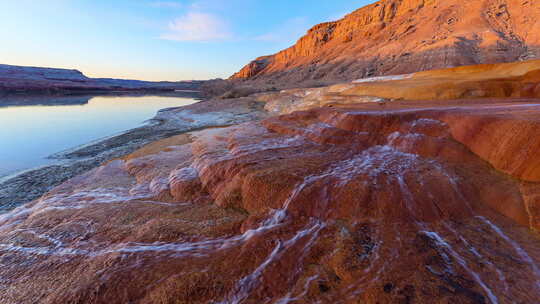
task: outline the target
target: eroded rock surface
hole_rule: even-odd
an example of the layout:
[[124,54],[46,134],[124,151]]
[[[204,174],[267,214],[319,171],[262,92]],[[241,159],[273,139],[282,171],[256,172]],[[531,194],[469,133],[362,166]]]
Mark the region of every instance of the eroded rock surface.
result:
[[[316,109],[223,128],[216,128],[180,135],[151,144],[143,149],[64,183],[38,200],[0,217],[0,301],[4,303],[397,303],[536,303],[540,297],[540,238],[535,230],[540,229],[540,185],[530,171],[512,170],[499,164],[520,166],[521,156],[517,153],[490,153],[481,147],[503,147],[521,143],[530,145],[530,160],[538,159],[532,149],[538,141],[533,137],[526,144],[518,136],[540,121],[539,105],[531,101],[489,100],[483,101],[416,103],[397,102],[382,106],[376,103]],[[512,127],[503,141],[488,136],[482,120],[503,120]],[[463,137],[462,128],[475,128],[476,138]]]

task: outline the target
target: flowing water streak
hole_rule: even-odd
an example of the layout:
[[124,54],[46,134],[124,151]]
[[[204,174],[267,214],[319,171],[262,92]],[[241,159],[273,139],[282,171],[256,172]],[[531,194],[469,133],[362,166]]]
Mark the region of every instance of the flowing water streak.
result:
[[410,74],[401,74],[397,75],[381,76],[359,79],[352,81],[352,83],[358,83],[379,82],[391,81],[407,79],[414,77],[414,73]]
[[230,300],[219,302],[223,304],[230,303],[238,304],[249,297],[249,293],[257,287],[260,283],[260,279],[266,268],[279,257],[283,256],[284,253],[305,237],[311,236],[308,240],[302,251],[302,255],[297,264],[301,264],[306,251],[310,249],[314,242],[325,225],[319,221],[312,220],[312,223],[302,230],[298,232],[290,239],[284,242],[278,241],[276,246],[263,263],[258,266],[252,273],[246,276],[239,281],[236,286],[234,295],[232,296]]
[[31,213],[35,208],[33,207],[28,207],[25,205],[23,205],[7,213],[0,215],[0,232],[10,231],[12,227],[13,227],[23,222]]
[[[412,209],[414,206],[414,197],[411,192],[404,179],[404,174],[406,170],[414,166],[412,162],[416,160],[416,156],[398,151],[389,146],[377,146],[378,151],[386,154],[391,153],[397,153],[401,156],[407,156],[407,164],[400,164],[399,170],[392,170],[390,161],[383,161],[382,165],[376,169],[373,167],[374,163],[373,162],[374,158],[368,157],[361,163],[361,166],[357,167],[367,171],[374,180],[379,174],[386,172],[392,172],[393,174],[394,180],[399,186],[406,207],[409,212],[410,216],[414,218],[415,224],[423,227],[423,224],[415,218],[415,214]],[[349,299],[353,300],[359,295],[363,293],[370,283],[376,281],[380,276],[391,264],[398,256],[398,252],[403,245],[399,232],[394,225],[393,228],[396,236],[396,240],[399,241],[399,246],[394,246],[390,255],[391,259],[387,256],[384,261],[384,264],[380,267],[372,278],[367,280],[363,277],[355,283],[348,287],[348,291],[354,288],[358,289],[350,295]],[[377,249],[375,257],[368,268],[364,270],[364,274],[370,272],[372,268],[376,266],[381,254],[378,253],[378,249],[382,247],[382,242],[379,242],[373,249]]]
[[[118,253],[123,253],[128,254],[146,252],[169,252],[177,256],[190,256],[199,257],[204,256],[216,250],[222,250],[237,246],[250,239],[256,236],[267,232],[281,225],[286,215],[286,211],[291,201],[306,187],[316,180],[327,175],[308,177],[291,195],[284,205],[282,209],[275,210],[272,216],[256,229],[251,229],[240,235],[229,238],[216,239],[190,243],[153,243],[149,244],[135,243],[126,243],[116,244],[107,249],[91,251],[91,250],[62,247],[49,248],[51,247],[23,247],[10,244],[0,244],[0,249],[8,251],[31,255],[50,255],[59,256],[82,255],[90,257],[96,257],[109,254]],[[26,216],[37,210],[38,213],[41,207],[46,206],[46,208],[59,207],[53,205],[57,202],[66,200],[71,201],[90,196],[91,200],[84,201],[85,204],[90,203],[114,203],[120,201],[129,201],[135,199],[142,199],[143,197],[122,196],[112,193],[104,194],[100,191],[96,192],[92,191],[85,191],[84,193],[66,194],[61,195],[61,201],[56,198],[46,199],[42,199],[35,205],[30,208],[21,207],[8,214],[1,216],[0,220],[4,219],[7,221],[17,215]],[[67,208],[73,208],[77,206],[61,206]]]
[[[260,234],[264,233],[276,227],[278,225],[265,225],[256,229],[246,231],[244,234],[230,238],[219,239],[190,243],[154,243],[150,244],[128,243],[114,244],[112,248],[97,250],[70,248],[61,243],[55,242],[53,246],[33,247],[25,247],[12,244],[0,244],[0,249],[4,251],[15,252],[30,255],[57,256],[64,256],[81,255],[89,257],[95,257],[115,253],[160,252],[174,252],[174,254],[182,256],[186,255],[201,256],[210,251],[215,250],[227,249]],[[4,230],[13,226],[21,222],[30,214],[36,214],[42,212],[41,206],[48,206],[44,208],[48,210],[52,208],[75,208],[66,206],[60,207],[54,206],[53,201],[45,200],[31,207],[21,207],[9,213],[4,215],[0,219],[5,222],[0,229]],[[113,203],[110,196],[106,196],[101,198],[97,197],[91,201],[86,201],[83,203]],[[13,219],[16,221],[10,223]]]
[[295,199],[301,194],[304,189],[313,184],[317,181],[320,180],[329,175],[330,174],[323,174],[321,175],[314,175],[306,177],[300,184],[296,186],[291,194],[284,203],[281,209],[275,210],[274,214],[269,220],[268,225],[277,225],[283,221],[286,217],[289,208],[291,203]]
[[[374,152],[396,152],[395,150],[389,147],[378,146],[371,149],[367,150],[352,158],[344,161],[339,162],[335,165],[331,166],[320,174],[316,174],[305,177],[303,181],[297,185],[284,203],[281,209],[277,210],[271,220],[270,224],[276,224],[281,222],[285,217],[292,201],[293,201],[301,194],[304,189],[318,181],[328,177],[333,177],[338,179],[339,185],[343,185],[362,173],[366,173],[373,177],[375,177],[385,169],[375,169],[377,168],[374,163],[375,160],[379,160],[382,158],[375,158],[370,154]],[[372,170],[377,170],[377,172],[373,174]]]
[[[288,209],[291,203],[304,189],[318,181],[328,177],[338,178],[338,185],[344,185],[352,180],[361,174],[367,174],[373,179],[377,178],[380,174],[391,172],[399,175],[403,174],[404,170],[414,167],[414,161],[417,160],[417,156],[413,154],[404,153],[389,146],[375,146],[355,156],[350,159],[339,162],[320,174],[306,177],[303,182],[297,185],[289,197],[284,204],[282,209],[277,210],[269,223],[275,225],[281,222],[285,218]],[[366,283],[363,277],[362,281],[365,285],[379,277],[389,265],[390,261],[386,261],[378,270],[374,277]],[[370,268],[375,266],[380,257],[378,253],[370,264]],[[397,161],[392,161],[398,158],[401,159],[404,155],[407,162]],[[355,295],[361,293],[364,289],[358,289]],[[357,284],[349,288],[358,288]],[[375,247],[380,248],[380,243]],[[412,199],[412,195],[409,199]]]
[[[0,231],[10,231],[12,228],[21,223],[30,215],[35,216],[41,213],[53,210],[61,210],[84,209],[86,205],[91,204],[133,203],[146,203],[164,205],[170,206],[169,204],[147,200],[148,195],[141,195],[135,196],[123,193],[123,188],[110,188],[106,190],[98,189],[83,191],[75,193],[66,193],[58,194],[53,197],[44,197],[40,199],[33,205],[25,205],[17,208],[10,212],[0,216]],[[91,252],[87,250],[64,247],[63,243],[53,242],[55,245],[51,247],[26,247],[13,244],[0,244],[0,249],[5,251],[21,253],[29,255],[54,255],[61,256],[84,255],[91,255]],[[41,239],[47,237],[42,235]]]
[[312,282],[319,278],[319,275],[314,275],[310,277],[309,277],[304,284],[303,288],[302,293],[295,297],[290,297],[292,296],[292,292],[286,293],[288,294],[284,297],[280,299],[275,302],[277,304],[287,304],[293,301],[302,300],[309,290],[309,286],[310,286]]
[[254,237],[270,231],[281,225],[278,224],[271,224],[261,226],[256,229],[249,230],[242,234],[228,238],[212,239],[198,242],[184,243],[155,243],[151,244],[143,243],[124,243],[113,246],[115,248],[99,251],[91,255],[96,256],[114,253],[125,253],[158,252],[168,252],[177,257],[188,257],[186,256],[197,257],[206,256],[210,253],[220,250],[225,250],[240,245]]
[[278,243],[274,249],[262,264],[261,264],[250,274],[239,281],[236,288],[238,290],[232,298],[228,303],[232,303],[236,304],[239,303],[248,297],[250,292],[258,285],[258,281],[263,272],[268,265],[273,262],[276,257],[283,247],[282,246],[281,242],[278,241]]
[[486,293],[492,304],[499,304],[498,299],[491,289],[483,282],[479,274],[472,270],[468,265],[464,258],[457,253],[437,232],[431,231],[420,231],[424,234],[436,242],[437,245],[441,248],[445,248],[452,256],[475,280]]
[[521,258],[524,261],[530,266],[535,276],[537,289],[540,289],[540,272],[538,267],[531,257],[528,254],[517,242],[513,240],[504,233],[501,229],[486,218],[482,216],[476,216],[480,221],[487,225],[509,244],[510,244]]
[[454,229],[448,224],[444,223],[443,225],[457,237],[473,255],[479,259],[481,263],[487,264],[493,271],[497,273],[498,279],[504,286],[504,290],[506,293],[509,289],[509,287],[504,274],[499,268],[486,258],[480,254],[478,250],[465,239],[459,232]]
[[406,209],[408,210],[410,215],[414,220],[416,222],[418,222],[416,215],[413,209],[415,207],[414,204],[414,198],[408,186],[404,180],[404,178],[402,174],[397,174],[395,177],[400,188],[401,192],[402,196],[403,194]]
[[466,205],[469,210],[472,214],[474,214],[473,209],[468,199],[467,200],[459,189],[458,185],[459,179],[457,176],[451,176],[440,164],[436,163],[434,163],[435,167],[439,170],[439,172],[445,176],[452,186],[453,190]]
[[239,146],[235,146],[231,148],[231,153],[236,157],[240,157],[262,152],[270,150],[274,150],[288,148],[300,147],[306,144],[307,142],[305,138],[300,136],[294,136],[282,138],[284,137],[266,139],[256,143]]
[[[470,274],[486,293],[492,304],[498,304],[498,299],[490,288],[484,283],[479,274],[472,270],[468,265],[465,259],[456,252],[439,234],[434,231],[422,230],[421,232],[436,242],[439,247],[447,249],[455,260]],[[400,188],[405,199],[410,201],[405,203],[411,206],[414,202],[414,197],[404,182],[401,174],[398,174],[396,178],[400,186]],[[440,165],[436,167],[449,179],[453,186],[455,192],[459,194],[459,190],[454,182],[454,180]],[[415,224],[421,229],[427,229],[427,224],[415,220]],[[437,165],[439,164],[435,163],[433,164]]]

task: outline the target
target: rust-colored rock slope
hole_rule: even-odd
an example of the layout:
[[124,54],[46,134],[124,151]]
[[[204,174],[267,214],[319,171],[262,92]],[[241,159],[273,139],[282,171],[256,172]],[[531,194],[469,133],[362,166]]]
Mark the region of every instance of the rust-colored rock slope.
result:
[[304,81],[339,81],[383,75],[404,73],[474,64],[509,62],[525,59],[539,58],[540,54],[540,2],[531,0],[383,0],[359,9],[338,21],[320,24],[314,27],[293,46],[274,55],[258,58],[230,78],[235,79],[247,79],[257,82],[288,86]]
[[[269,105],[277,100],[283,102],[281,113],[305,100],[305,110],[222,128],[213,128],[172,137],[147,146],[124,159],[117,160],[64,183],[40,199],[0,217],[0,303],[436,303],[539,303],[540,287],[540,100],[532,98],[466,98],[450,100],[403,100],[351,103],[346,94],[320,108],[311,95],[326,96],[304,89],[304,97],[292,105],[283,101],[283,96],[265,95]],[[520,88],[533,82],[528,76],[535,63],[488,67],[490,77],[478,76],[486,72],[486,66],[477,67],[479,75],[468,72],[469,78],[489,82],[498,73],[523,79]],[[447,78],[463,70],[431,71],[432,82],[448,83]],[[206,108],[218,107],[222,100],[202,102]],[[496,86],[486,85],[486,96],[496,95]],[[368,83],[342,85],[357,87]]]
[[[318,109],[270,118],[265,121],[183,135],[146,148],[147,152],[114,162],[67,182],[37,201],[2,217],[0,227],[1,303],[413,303],[536,303],[540,297],[540,238],[532,230],[540,228],[540,185],[536,173],[520,171],[523,151],[535,154],[532,158],[538,160],[538,104],[490,100],[486,103],[459,104],[448,102],[426,105],[399,102],[382,110],[378,104]],[[509,124],[506,137],[490,137],[490,128],[500,122]],[[488,151],[487,161],[472,152],[470,147]],[[511,170],[497,170],[499,163],[516,167]]]
[[529,61],[500,64],[489,64],[465,66],[454,68],[428,71],[399,75],[393,75],[361,79],[350,82],[337,84],[326,87],[302,89],[292,89],[262,94],[258,94],[257,99],[266,103],[265,108],[270,112],[284,114],[320,106],[330,106],[334,104],[350,104],[368,102],[378,102],[383,103],[395,100],[420,100],[431,101],[438,100],[500,98],[540,98],[540,60],[531,60]]

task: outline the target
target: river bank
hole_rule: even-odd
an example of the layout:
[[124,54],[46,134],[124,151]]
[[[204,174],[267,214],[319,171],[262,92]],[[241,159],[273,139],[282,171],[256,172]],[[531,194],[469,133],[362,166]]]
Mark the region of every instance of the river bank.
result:
[[206,128],[230,125],[265,117],[263,106],[258,102],[248,99],[235,99],[226,101],[218,100],[201,101],[188,106],[162,109],[144,125],[61,152],[52,155],[48,158],[55,160],[53,164],[27,170],[6,176],[0,178],[0,213],[6,212],[23,204],[38,198],[45,193],[56,186],[76,176],[101,165],[111,160],[129,154],[145,145],[155,141],[187,132]]

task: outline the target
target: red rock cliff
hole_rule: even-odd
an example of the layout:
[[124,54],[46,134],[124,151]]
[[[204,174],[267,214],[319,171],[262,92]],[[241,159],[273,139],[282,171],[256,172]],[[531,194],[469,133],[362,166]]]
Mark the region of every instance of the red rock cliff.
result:
[[274,55],[258,58],[230,78],[235,79],[246,79],[282,82],[294,82],[310,80],[324,80],[328,81],[347,80],[379,75],[407,73],[416,71],[472,64],[506,62],[524,59],[537,58],[540,54],[540,33],[537,29],[540,24],[540,3],[536,1],[510,0],[477,0],[471,1],[449,0],[383,0],[357,10],[339,21],[323,23],[314,27],[293,46]]

